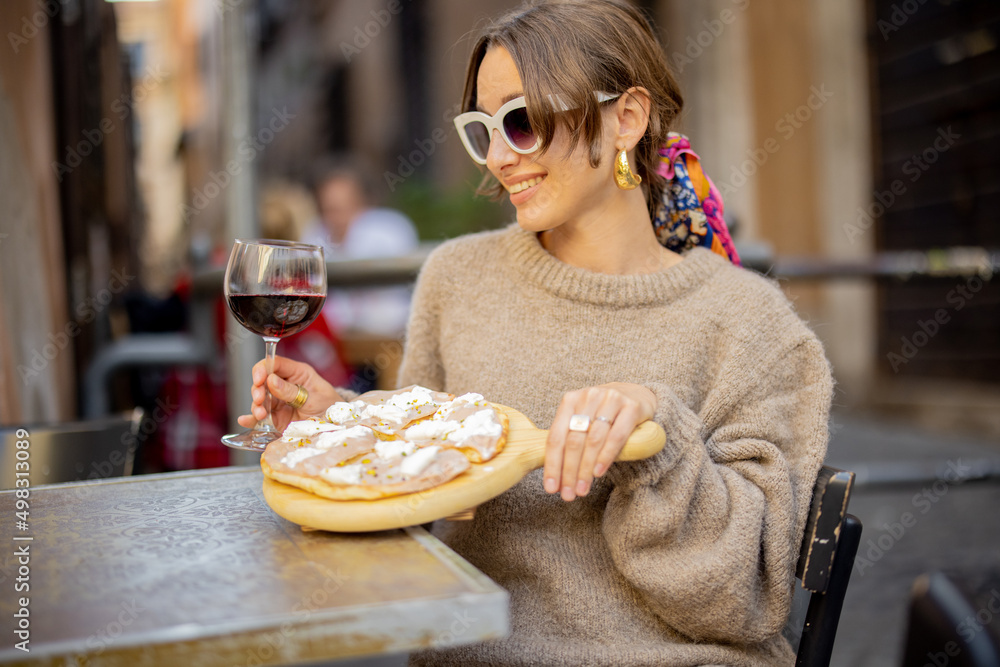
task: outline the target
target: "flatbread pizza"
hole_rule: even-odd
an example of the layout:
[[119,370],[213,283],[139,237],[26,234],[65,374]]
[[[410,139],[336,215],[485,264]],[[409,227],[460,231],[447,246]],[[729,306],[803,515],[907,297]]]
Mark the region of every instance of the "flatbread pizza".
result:
[[467,471],[471,465],[489,461],[503,449],[509,428],[508,417],[476,393],[457,396],[417,386],[411,386],[399,390],[369,392],[350,402],[337,403],[329,407],[322,419],[308,419],[289,424],[281,438],[269,444],[261,459],[261,467],[267,477],[323,497],[336,500],[373,500],[422,491],[445,483]]

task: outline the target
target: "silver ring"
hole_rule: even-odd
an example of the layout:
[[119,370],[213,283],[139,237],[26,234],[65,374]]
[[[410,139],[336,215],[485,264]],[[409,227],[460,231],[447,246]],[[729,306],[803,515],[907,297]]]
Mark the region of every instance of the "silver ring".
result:
[[579,414],[575,414],[570,417],[568,429],[571,431],[585,433],[589,430],[591,419],[588,415]]
[[597,418],[596,416],[596,421],[600,421],[605,422],[610,426],[613,422],[614,420],[610,418],[603,416],[598,416]]

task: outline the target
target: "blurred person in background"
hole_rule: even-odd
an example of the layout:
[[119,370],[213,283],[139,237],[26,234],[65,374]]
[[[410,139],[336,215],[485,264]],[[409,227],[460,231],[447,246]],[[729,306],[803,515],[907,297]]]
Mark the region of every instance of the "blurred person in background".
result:
[[[375,188],[366,172],[357,162],[344,157],[325,158],[316,171],[312,185],[319,216],[307,226],[300,239],[303,242],[323,247],[328,261],[378,258],[404,255],[418,248],[419,240],[415,226],[407,216],[396,210],[376,206]],[[396,338],[402,337],[409,311],[411,289],[405,286],[330,291],[323,313],[330,325],[338,334],[349,332]]]

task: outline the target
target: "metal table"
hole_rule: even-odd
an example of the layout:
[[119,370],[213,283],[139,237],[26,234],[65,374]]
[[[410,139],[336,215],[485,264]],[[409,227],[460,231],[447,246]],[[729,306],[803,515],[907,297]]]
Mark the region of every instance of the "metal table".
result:
[[[18,524],[15,491],[0,492],[4,531],[0,575],[0,663],[43,665],[277,665],[400,653],[427,647],[455,645],[503,636],[508,630],[507,593],[421,528],[349,535],[304,531],[272,513],[261,496],[262,474],[253,468],[211,470],[32,488],[27,529]],[[27,625],[30,653],[18,649],[18,624]]]

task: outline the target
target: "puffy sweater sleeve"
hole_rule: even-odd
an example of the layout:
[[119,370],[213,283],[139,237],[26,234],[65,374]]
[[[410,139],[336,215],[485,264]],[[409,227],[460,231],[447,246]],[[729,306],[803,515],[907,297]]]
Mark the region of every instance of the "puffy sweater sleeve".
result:
[[668,433],[665,450],[645,461],[615,464],[609,471],[612,489],[602,527],[616,566],[652,610],[670,626],[696,641],[744,642],[762,640],[778,633],[787,621],[793,591],[794,571],[813,486],[825,453],[832,378],[820,343],[811,337],[750,367],[737,358],[719,375],[729,380],[715,386],[695,413],[665,383],[651,386],[660,401],[655,419]]

